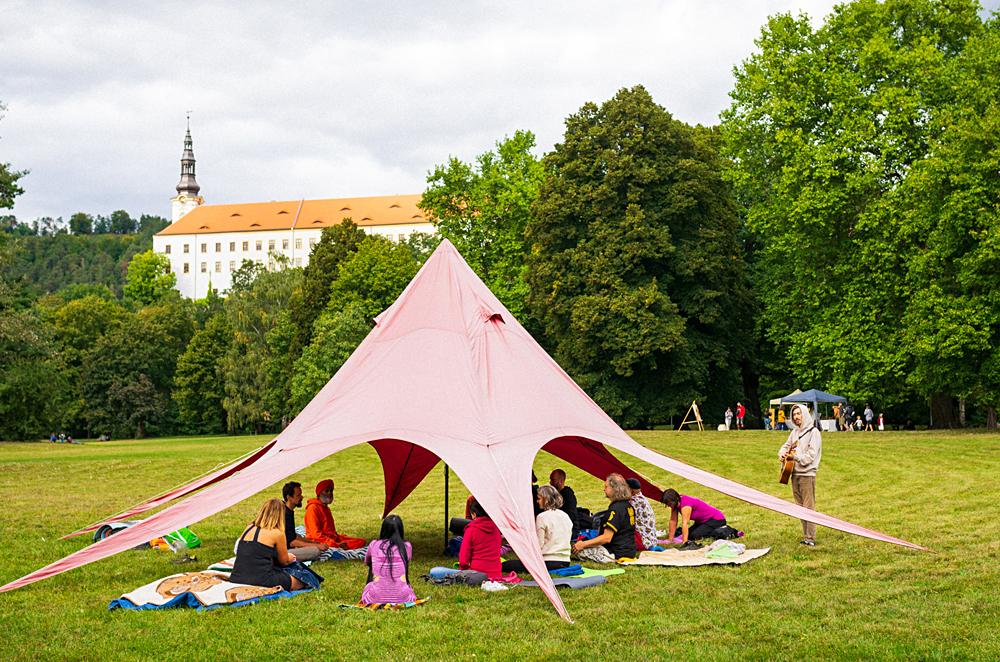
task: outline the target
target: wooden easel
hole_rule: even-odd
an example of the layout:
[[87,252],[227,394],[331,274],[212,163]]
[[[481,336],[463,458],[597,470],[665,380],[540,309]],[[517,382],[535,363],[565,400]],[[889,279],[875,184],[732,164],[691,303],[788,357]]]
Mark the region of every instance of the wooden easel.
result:
[[[696,401],[693,400],[682,422],[679,427],[679,429],[684,427],[686,425],[697,424],[699,431],[704,431],[704,427]],[[693,418],[689,421],[688,419],[693,415]]]

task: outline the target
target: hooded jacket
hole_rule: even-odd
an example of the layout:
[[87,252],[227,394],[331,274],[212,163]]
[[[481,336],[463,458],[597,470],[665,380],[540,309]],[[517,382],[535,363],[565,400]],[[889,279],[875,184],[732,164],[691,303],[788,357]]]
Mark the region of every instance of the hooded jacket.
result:
[[802,421],[800,426],[795,427],[792,416],[787,419],[792,425],[792,429],[787,440],[778,452],[779,461],[788,452],[793,443],[797,443],[795,451],[795,464],[793,468],[793,476],[815,476],[821,460],[822,444],[820,431],[815,425],[814,420],[807,407],[800,405],[794,405],[802,411]]
[[491,579],[497,579],[502,576],[500,555],[501,539],[501,533],[493,521],[487,517],[476,517],[465,528],[459,555],[459,568],[463,570],[471,570],[484,573]]

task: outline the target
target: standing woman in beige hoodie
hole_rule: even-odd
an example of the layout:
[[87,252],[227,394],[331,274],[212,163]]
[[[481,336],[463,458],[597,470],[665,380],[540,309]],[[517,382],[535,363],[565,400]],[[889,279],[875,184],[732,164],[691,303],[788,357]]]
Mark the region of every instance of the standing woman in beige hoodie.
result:
[[[802,405],[794,405],[791,411],[792,429],[787,440],[780,449],[778,455],[780,461],[784,462],[787,457],[794,457],[795,461],[791,477],[793,495],[797,504],[809,509],[815,510],[815,486],[817,469],[820,463],[822,448],[821,434],[807,408]],[[803,530],[802,545],[815,546],[816,524],[801,519]]]

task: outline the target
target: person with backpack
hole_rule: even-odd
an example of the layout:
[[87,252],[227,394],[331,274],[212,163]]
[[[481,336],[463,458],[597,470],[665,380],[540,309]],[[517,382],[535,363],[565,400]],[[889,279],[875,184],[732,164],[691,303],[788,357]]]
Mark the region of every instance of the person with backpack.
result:
[[[815,492],[816,476],[822,453],[822,441],[820,432],[807,408],[801,405],[794,405],[791,411],[791,418],[793,426],[788,438],[779,451],[778,456],[780,462],[784,463],[787,458],[795,458],[790,481],[796,504],[811,510],[815,510]],[[815,546],[816,524],[801,519],[803,534],[802,544],[810,547]]]
[[378,539],[370,542],[364,559],[368,569],[368,579],[360,600],[361,604],[398,604],[415,601],[416,597],[413,589],[409,582],[408,572],[412,555],[412,544],[405,540],[403,523],[400,517],[391,513],[383,520]]

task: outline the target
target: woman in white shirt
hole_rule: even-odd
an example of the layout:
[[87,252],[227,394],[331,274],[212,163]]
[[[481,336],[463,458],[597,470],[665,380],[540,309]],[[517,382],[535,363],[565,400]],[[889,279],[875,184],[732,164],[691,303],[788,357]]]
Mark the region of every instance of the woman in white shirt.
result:
[[[562,505],[562,498],[558,491],[549,484],[538,487],[537,502],[542,511],[536,516],[536,529],[542,554],[547,570],[564,568],[570,565],[572,523],[566,513],[560,509]],[[512,560],[502,563],[502,572],[528,572],[521,560]]]

